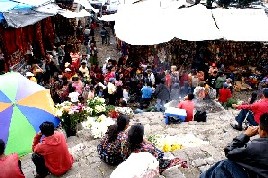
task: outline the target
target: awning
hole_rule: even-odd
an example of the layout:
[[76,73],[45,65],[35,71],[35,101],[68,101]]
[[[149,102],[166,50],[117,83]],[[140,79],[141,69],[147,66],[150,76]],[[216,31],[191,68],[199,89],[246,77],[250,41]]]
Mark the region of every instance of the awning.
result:
[[213,8],[212,13],[215,18],[216,23],[219,27],[220,31],[226,40],[241,41],[268,41],[268,18],[263,9],[214,9]]
[[115,25],[115,32],[117,37],[122,40],[130,44],[135,45],[152,45],[170,41],[174,36],[172,32],[172,28],[171,24],[166,21],[164,11],[159,8],[149,8],[138,5],[129,5],[131,6],[120,8],[118,10]]
[[20,11],[16,10],[12,10],[8,12],[4,12],[3,15],[7,23],[8,27],[12,27],[16,28],[25,27],[29,25],[32,25],[43,19],[47,18],[48,17],[52,15],[50,14],[49,14],[33,11],[35,10]]
[[115,21],[117,16],[116,12],[115,14],[105,15],[103,15],[103,16],[99,18],[99,20],[104,21]]
[[52,14],[56,14],[60,11],[62,10],[59,6],[53,3],[49,4],[46,4],[48,5],[41,6],[35,9],[35,11],[45,13]]
[[212,12],[204,6],[200,4],[187,8],[177,9],[173,11],[170,12],[173,12],[170,17],[171,21],[171,24],[173,20],[174,28],[174,33],[175,37],[183,40],[194,41],[213,40],[223,38],[223,37],[220,33],[219,29],[216,27],[215,22],[212,16]]
[[62,12],[58,13],[65,17],[68,18],[77,18],[91,16],[91,14],[84,9],[83,9],[79,12],[75,12],[68,10],[60,11]]
[[89,9],[95,12],[96,13],[100,12],[99,11],[98,9],[93,8],[89,2],[90,1],[84,0],[74,0],[74,3],[77,3],[83,6],[85,9]]

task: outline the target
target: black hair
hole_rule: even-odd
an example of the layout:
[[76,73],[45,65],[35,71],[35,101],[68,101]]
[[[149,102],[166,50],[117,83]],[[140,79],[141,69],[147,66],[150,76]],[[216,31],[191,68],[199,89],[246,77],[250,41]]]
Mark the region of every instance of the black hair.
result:
[[116,140],[118,133],[125,130],[126,127],[129,123],[129,118],[127,116],[121,115],[117,118],[117,124],[112,125],[108,127],[108,130],[106,134],[108,135],[108,142],[112,142]]
[[124,131],[126,127],[129,123],[130,121],[128,116],[123,115],[119,115],[119,117],[117,119],[118,132]]
[[268,98],[268,89],[266,87],[263,91],[263,94],[265,98]]
[[116,140],[118,133],[118,127],[115,123],[114,125],[109,126],[106,134],[108,135],[108,142],[112,142]]
[[252,92],[251,97],[249,104],[250,104],[254,103],[257,99],[258,95],[257,92]]
[[4,154],[5,148],[5,143],[1,138],[0,140],[0,155]]
[[265,113],[261,115],[260,118],[260,129],[263,130],[268,133],[268,113]]
[[39,127],[39,128],[42,134],[46,136],[46,137],[50,136],[54,134],[54,123],[47,121],[43,122]]
[[194,94],[190,93],[188,95],[188,100],[190,100],[194,99]]
[[133,151],[136,149],[140,148],[141,143],[143,142],[144,130],[144,126],[141,124],[136,124],[132,126],[131,126],[130,130],[128,132],[128,138],[127,140],[130,145],[130,150]]
[[127,102],[125,100],[121,100],[123,101],[120,101],[120,106],[123,107],[127,107]]

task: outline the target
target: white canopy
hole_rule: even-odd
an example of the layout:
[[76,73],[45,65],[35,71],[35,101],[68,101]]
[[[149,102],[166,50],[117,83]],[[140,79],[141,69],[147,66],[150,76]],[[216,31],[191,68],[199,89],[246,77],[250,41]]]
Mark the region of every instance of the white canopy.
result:
[[208,9],[204,6],[200,4],[189,8],[185,8],[179,9],[174,10],[171,19],[176,19],[174,22],[174,29],[175,37],[183,40],[194,41],[213,40],[223,38],[223,37],[220,33],[219,29],[215,26],[215,22],[212,16],[211,10]]
[[59,13],[61,14],[61,15],[67,18],[75,18],[84,17],[91,16],[91,14],[84,9],[83,9],[79,12],[74,12],[69,10],[65,10]]
[[54,2],[54,0],[14,0],[14,2],[18,2],[21,3],[26,4],[37,7],[38,6],[39,6],[51,3],[52,2]]
[[238,41],[268,41],[268,18],[265,13],[266,12],[262,9],[213,9],[212,11],[213,15],[215,18],[216,23],[218,26],[225,39],[229,40]]
[[88,9],[92,10],[96,13],[100,12],[99,11],[99,10],[92,7],[88,0],[74,0],[74,3],[77,3],[81,5],[86,9]]
[[123,40],[128,43],[134,45],[152,45],[170,41],[173,37],[171,24],[164,19],[165,15],[163,10],[159,8],[149,8],[137,5],[132,5],[128,6],[124,6],[124,8],[119,8],[117,14],[115,26],[115,31],[116,35],[119,39]]
[[103,15],[103,16],[99,18],[99,20],[104,21],[115,21],[117,16],[117,13],[113,14],[107,15]]
[[155,6],[151,7],[151,1],[143,1],[145,2],[119,6],[119,8],[115,18],[111,18],[114,16],[105,16],[100,20],[105,20],[107,21],[115,19],[115,33],[118,38],[132,45],[152,45],[167,42],[175,37],[183,40],[194,41],[214,40],[223,38],[228,40],[239,41],[268,41],[268,18],[263,9],[216,9],[210,10],[200,4],[191,7],[178,9],[174,7],[169,7],[165,9]]
[[52,3],[42,6],[39,7],[34,10],[40,12],[45,13],[52,14],[56,14],[61,10],[62,10],[59,6],[54,3]]

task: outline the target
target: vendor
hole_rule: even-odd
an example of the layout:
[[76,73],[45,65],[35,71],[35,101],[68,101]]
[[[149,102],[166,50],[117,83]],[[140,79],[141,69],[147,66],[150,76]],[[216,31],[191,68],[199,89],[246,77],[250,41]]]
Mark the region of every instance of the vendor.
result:
[[79,69],[79,70],[83,75],[84,78],[88,78],[89,76],[89,69],[88,69],[86,61],[82,61],[81,64],[80,68]]
[[194,102],[192,101],[194,98],[194,94],[188,94],[188,96],[186,96],[184,101],[182,101],[178,104],[178,108],[183,109],[185,109],[187,114],[186,120],[184,121],[188,122],[193,120],[194,113],[193,115],[194,109]]

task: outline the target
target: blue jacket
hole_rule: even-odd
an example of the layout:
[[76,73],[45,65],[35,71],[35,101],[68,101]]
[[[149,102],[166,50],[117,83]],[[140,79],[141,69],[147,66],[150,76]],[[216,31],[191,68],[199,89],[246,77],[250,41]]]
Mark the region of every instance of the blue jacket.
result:
[[151,98],[152,97],[153,89],[152,88],[147,86],[143,86],[143,88],[141,90],[142,94],[142,98]]

